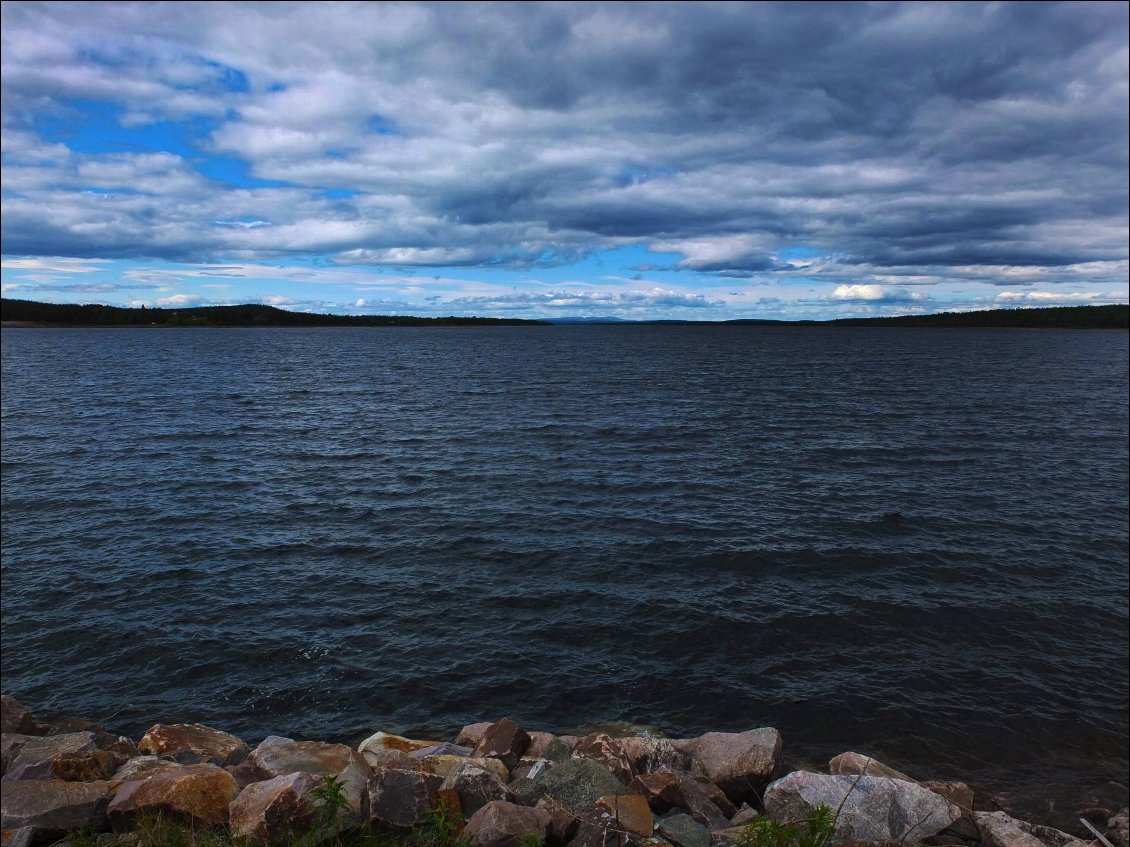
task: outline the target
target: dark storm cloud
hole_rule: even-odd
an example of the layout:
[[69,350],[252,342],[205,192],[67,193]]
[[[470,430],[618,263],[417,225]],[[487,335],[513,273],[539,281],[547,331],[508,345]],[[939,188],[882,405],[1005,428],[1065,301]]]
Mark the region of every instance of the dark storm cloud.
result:
[[[917,267],[1003,280],[1001,268],[1114,263],[1102,272],[1124,280],[1127,254],[1127,7],[1125,3],[697,4],[181,4],[163,7],[112,4],[50,5],[4,4],[4,249],[6,253],[200,260],[327,252],[346,262],[406,265],[537,266],[636,240],[682,254],[678,267],[734,277],[796,272],[777,252],[799,245],[836,256],[838,265],[877,275]],[[91,100],[120,106],[123,138],[158,121],[197,120],[196,148],[163,159],[71,149],[39,134],[44,115]],[[247,163],[255,188],[217,181],[199,164],[216,154]],[[126,181],[135,195],[102,204],[81,192]],[[259,228],[216,225],[241,220],[263,221]]]

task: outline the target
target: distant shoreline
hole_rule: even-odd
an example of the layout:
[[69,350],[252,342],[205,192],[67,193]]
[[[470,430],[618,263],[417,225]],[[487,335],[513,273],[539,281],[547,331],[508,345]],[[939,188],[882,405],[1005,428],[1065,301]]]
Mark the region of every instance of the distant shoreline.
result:
[[1130,326],[1130,305],[1076,306],[993,310],[884,317],[786,321],[763,319],[739,319],[722,321],[664,320],[632,321],[606,317],[535,320],[510,318],[445,316],[439,317],[311,314],[255,304],[168,309],[130,308],[91,304],[51,304],[5,298],[0,301],[0,325],[4,328],[160,328],[193,327],[218,328],[317,327],[526,326],[658,326],[855,327],[1070,329],[1127,330]]

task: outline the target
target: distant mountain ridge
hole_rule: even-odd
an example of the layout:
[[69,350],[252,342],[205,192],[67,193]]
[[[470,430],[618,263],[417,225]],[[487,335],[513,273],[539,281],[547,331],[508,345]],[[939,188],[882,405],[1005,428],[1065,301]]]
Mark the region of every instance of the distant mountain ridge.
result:
[[484,317],[351,316],[294,312],[259,304],[181,308],[132,308],[101,305],[53,304],[6,298],[0,300],[0,321],[9,326],[137,326],[264,327],[546,325],[729,325],[790,327],[795,326],[865,326],[914,327],[1130,329],[1130,304],[1004,309],[887,317],[843,318],[824,321],[804,320],[739,319],[724,321],[689,321],[673,319],[634,321],[613,317],[566,317],[543,320]]

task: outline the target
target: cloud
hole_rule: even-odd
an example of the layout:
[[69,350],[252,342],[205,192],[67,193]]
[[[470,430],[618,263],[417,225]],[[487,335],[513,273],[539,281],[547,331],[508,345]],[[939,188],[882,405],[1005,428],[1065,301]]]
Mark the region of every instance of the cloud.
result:
[[[906,296],[889,287],[970,281],[1007,286],[1076,282],[1083,267],[1101,267],[1099,284],[1127,282],[1127,12],[1124,4],[552,4],[548,5],[416,4],[83,4],[4,3],[2,14],[4,189],[0,222],[5,250],[19,256],[247,264],[322,255],[343,266],[538,268],[570,263],[600,250],[636,243],[672,254],[671,265],[688,273],[751,280],[808,278],[839,286],[886,286],[881,299]],[[814,249],[817,258],[786,258],[796,245]]]
[[828,297],[833,300],[869,303],[911,303],[924,301],[930,298],[921,291],[912,291],[875,284],[852,284],[837,286]]
[[578,291],[564,290],[541,292],[527,292],[459,297],[446,300],[443,305],[464,309],[479,309],[495,311],[530,310],[545,314],[565,311],[575,314],[591,314],[594,310],[604,313],[640,312],[656,309],[701,309],[724,308],[726,304],[721,300],[712,300],[701,294],[690,294],[656,287],[648,290],[606,291]]

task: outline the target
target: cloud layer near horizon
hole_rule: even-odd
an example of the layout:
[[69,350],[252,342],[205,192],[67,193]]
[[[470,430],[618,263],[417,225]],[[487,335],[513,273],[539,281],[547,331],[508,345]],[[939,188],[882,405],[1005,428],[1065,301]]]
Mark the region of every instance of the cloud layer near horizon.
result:
[[[1067,283],[1124,289],[1127,281],[1127,5],[1075,2],[980,4],[288,4],[3,4],[3,247],[4,255],[194,263],[322,258],[343,267],[542,269],[633,243],[673,256],[670,268],[733,281],[811,279],[828,282],[828,300],[914,303],[919,286],[959,283],[1016,287]],[[712,292],[669,294],[688,309],[714,301]]]

